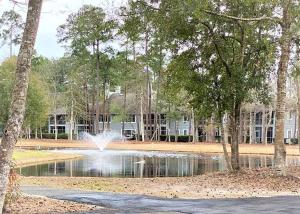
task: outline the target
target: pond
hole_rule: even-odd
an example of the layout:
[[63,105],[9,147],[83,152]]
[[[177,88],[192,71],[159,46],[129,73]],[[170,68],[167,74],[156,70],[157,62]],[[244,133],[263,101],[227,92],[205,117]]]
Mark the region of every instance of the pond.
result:
[[[87,177],[126,177],[130,178],[139,177],[175,177],[192,176],[212,172],[221,171],[225,171],[225,162],[222,154],[194,154],[178,153],[156,152],[127,151],[109,150],[100,151],[92,150],[62,150],[53,152],[58,152],[82,154],[85,158],[81,159],[54,162],[43,164],[39,164],[26,167],[18,168],[19,173],[25,176],[54,176]],[[241,166],[251,168],[268,167],[273,165],[273,156],[257,156],[241,155],[240,160]],[[300,161],[299,157],[288,157],[288,165],[299,165]]]

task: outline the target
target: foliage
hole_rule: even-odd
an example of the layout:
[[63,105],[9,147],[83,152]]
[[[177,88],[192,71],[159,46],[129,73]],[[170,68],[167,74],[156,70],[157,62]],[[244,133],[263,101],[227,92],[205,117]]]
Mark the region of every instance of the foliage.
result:
[[12,44],[16,45],[20,44],[21,40],[21,34],[24,27],[24,23],[20,14],[19,14],[13,10],[9,10],[11,11],[5,11],[0,18],[0,39],[4,41],[1,42],[4,44],[8,42]]
[[[28,97],[26,106],[25,119],[24,126],[31,124],[32,128],[36,128],[44,125],[47,120],[49,111],[48,96],[48,89],[46,84],[42,80],[39,74],[35,72],[35,68],[33,66],[33,71],[30,75],[30,81],[28,91]],[[8,118],[8,111],[10,103],[11,97],[12,89],[14,82],[15,75],[14,74],[16,67],[16,58],[12,57],[3,62],[0,67],[0,75],[3,79],[0,82],[1,91],[0,92],[0,124],[4,124]]]

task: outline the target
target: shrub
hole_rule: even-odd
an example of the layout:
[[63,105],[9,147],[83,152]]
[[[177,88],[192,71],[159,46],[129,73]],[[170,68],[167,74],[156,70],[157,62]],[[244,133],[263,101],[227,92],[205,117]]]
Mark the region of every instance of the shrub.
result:
[[[44,139],[55,139],[55,134],[53,133],[43,133],[42,136]],[[68,134],[66,133],[59,133],[57,136],[58,139],[68,139]]]

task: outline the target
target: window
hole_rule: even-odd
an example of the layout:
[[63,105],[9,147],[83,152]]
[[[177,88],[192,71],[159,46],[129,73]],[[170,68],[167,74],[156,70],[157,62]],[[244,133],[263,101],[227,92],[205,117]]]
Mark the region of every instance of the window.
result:
[[89,121],[85,121],[83,118],[79,118],[77,123],[80,124],[85,124]]
[[292,120],[293,116],[293,112],[291,111],[289,111],[289,120]]
[[126,137],[132,137],[134,132],[134,130],[124,130],[124,134],[122,134]]
[[256,141],[257,143],[261,143],[261,142],[262,138],[261,140],[262,132],[262,127],[256,127],[255,130]]
[[160,114],[160,123],[162,124],[166,124],[166,114]]
[[271,124],[274,124],[275,118],[275,111],[272,111],[272,119]]
[[188,135],[188,130],[184,129],[183,131],[183,135]]
[[54,116],[50,116],[50,124],[54,124]]
[[272,142],[273,138],[273,128],[271,127],[269,127],[267,133],[267,142],[270,143]]
[[287,130],[287,138],[289,138],[290,139],[292,135],[292,131],[291,130]]
[[262,123],[262,112],[260,112],[256,113],[256,115],[255,120],[257,125],[261,125]]
[[189,120],[188,116],[183,116],[183,122],[188,122]]
[[[56,123],[59,124],[63,125],[66,124],[66,119],[65,121],[66,115],[56,115]],[[55,124],[55,117],[54,116],[50,116],[50,124]]]
[[[57,126],[57,133],[65,133],[65,126]],[[50,133],[55,133],[55,126],[51,126],[50,129]]]
[[111,115],[105,115],[105,117],[102,116],[104,115],[101,115],[103,114],[99,115],[99,122],[103,122],[103,118],[104,118],[105,118],[105,122],[111,122]]
[[160,128],[161,130],[161,135],[166,135],[167,134],[166,129],[166,127],[162,127]]
[[126,119],[126,122],[135,123],[136,121],[136,116],[133,114],[129,114]]
[[99,115],[99,122],[103,122],[103,115],[101,115],[103,114]]

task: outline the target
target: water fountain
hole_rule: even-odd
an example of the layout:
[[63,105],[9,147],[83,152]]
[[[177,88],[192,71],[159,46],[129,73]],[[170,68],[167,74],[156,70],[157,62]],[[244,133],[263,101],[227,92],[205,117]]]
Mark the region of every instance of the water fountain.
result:
[[101,151],[103,151],[107,146],[110,143],[114,140],[120,140],[124,137],[122,135],[116,132],[107,131],[105,132],[104,132],[95,136],[90,134],[86,132],[85,131],[82,135],[83,140],[84,140],[90,143],[94,143],[98,148]]

